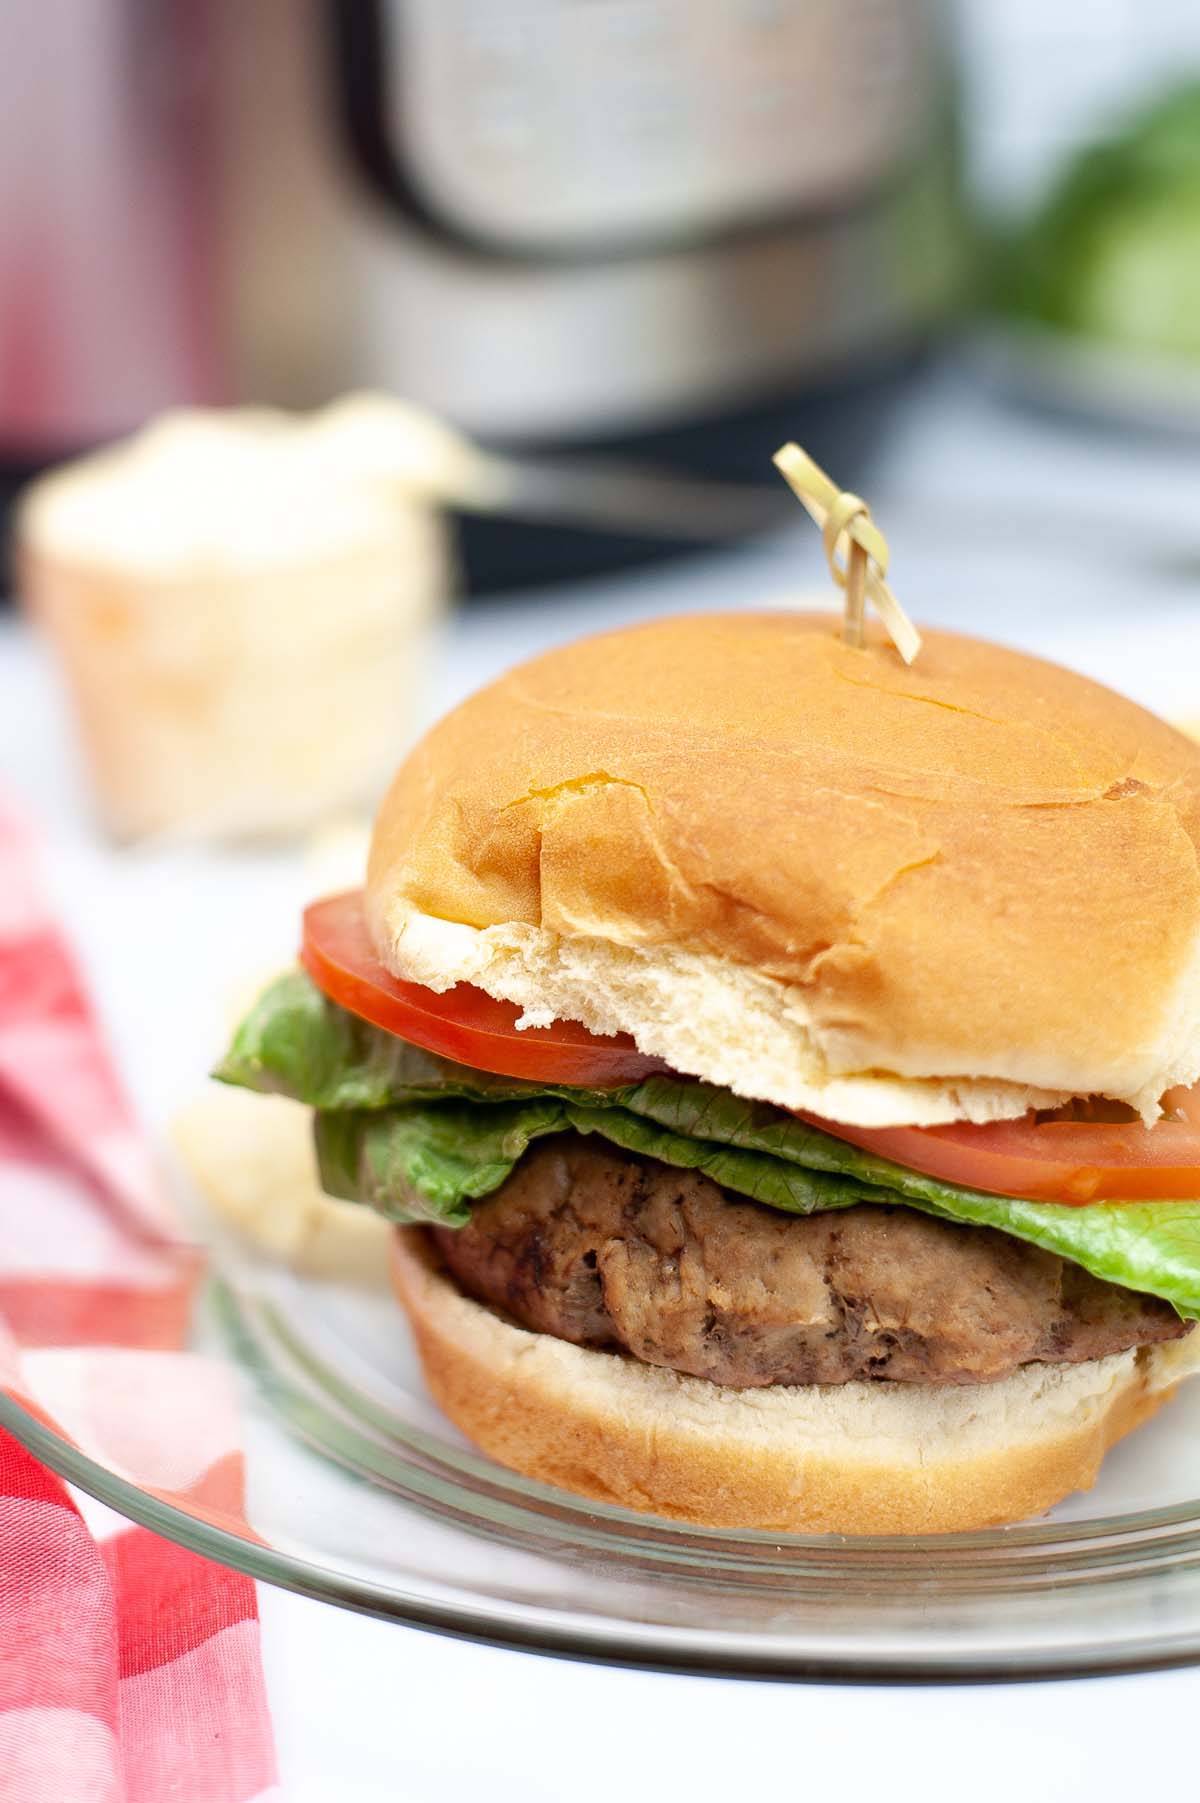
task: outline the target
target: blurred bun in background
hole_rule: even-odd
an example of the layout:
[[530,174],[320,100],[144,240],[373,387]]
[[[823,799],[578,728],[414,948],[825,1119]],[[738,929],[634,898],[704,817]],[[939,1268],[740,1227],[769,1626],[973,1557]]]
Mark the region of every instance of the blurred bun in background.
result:
[[32,484],[20,509],[16,551],[21,600],[48,635],[70,692],[97,802],[108,829],[118,837],[261,837],[302,831],[339,810],[370,803],[394,764],[396,747],[414,730],[428,628],[452,590],[453,550],[438,495],[463,487],[454,444],[423,413],[362,396],[312,416],[249,410],[176,412],[115,447],[74,462]]

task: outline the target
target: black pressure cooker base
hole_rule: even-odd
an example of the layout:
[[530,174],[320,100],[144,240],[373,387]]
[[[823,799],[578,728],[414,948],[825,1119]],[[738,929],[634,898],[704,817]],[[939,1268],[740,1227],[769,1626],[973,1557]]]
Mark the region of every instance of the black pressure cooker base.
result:
[[[781,519],[787,516],[781,481],[772,469],[771,454],[789,438],[800,442],[843,487],[867,487],[875,449],[886,435],[889,415],[904,394],[925,356],[913,353],[825,387],[787,390],[755,408],[619,438],[536,447],[537,458],[579,455],[650,464],[678,473],[781,489]],[[459,522],[462,564],[468,594],[482,595],[554,585],[694,552],[706,542],[605,531],[506,517],[461,516]],[[524,446],[494,446],[520,453]]]

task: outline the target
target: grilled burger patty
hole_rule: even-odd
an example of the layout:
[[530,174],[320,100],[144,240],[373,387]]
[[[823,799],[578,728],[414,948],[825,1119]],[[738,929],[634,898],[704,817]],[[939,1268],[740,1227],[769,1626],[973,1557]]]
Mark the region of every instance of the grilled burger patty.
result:
[[987,1228],[949,1224],[905,1208],[868,1204],[806,1217],[789,1216],[731,1194],[706,1177],[569,1135],[557,1136],[531,1149],[499,1191],[474,1207],[469,1226],[432,1230],[446,1264],[465,1290],[529,1328],[584,1346],[626,1350],[638,1359],[735,1388],[780,1384],[837,1384],[861,1379],[927,1383],[976,1383],[998,1380],[1027,1362],[1077,1362],[1181,1336],[1191,1329],[1166,1302],[1102,1282],[1068,1261]]

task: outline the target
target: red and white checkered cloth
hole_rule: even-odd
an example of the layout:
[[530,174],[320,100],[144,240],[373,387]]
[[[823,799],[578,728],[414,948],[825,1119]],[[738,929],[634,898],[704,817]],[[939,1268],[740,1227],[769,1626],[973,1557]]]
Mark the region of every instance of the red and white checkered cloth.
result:
[[[115,1078],[77,971],[37,886],[29,828],[0,794],[0,1387],[107,1469],[205,1519],[242,1529],[243,1466],[233,1399],[222,1368],[183,1350],[200,1259],[185,1242]],[[275,1756],[259,1656],[254,1583],[137,1527],[91,1532],[63,1483],[0,1430],[0,1803],[244,1803],[277,1795]]]

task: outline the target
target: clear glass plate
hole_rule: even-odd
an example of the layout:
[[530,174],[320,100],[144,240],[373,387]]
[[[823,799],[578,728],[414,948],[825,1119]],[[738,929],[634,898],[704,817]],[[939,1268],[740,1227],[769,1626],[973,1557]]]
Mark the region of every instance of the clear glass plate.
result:
[[169,1492],[142,1490],[77,1451],[9,1399],[0,1397],[0,1421],[70,1481],[156,1530],[252,1575],[344,1605],[418,1625],[514,1646],[645,1665],[751,1675],[927,1679],[1013,1678],[1148,1668],[1200,1659],[1200,1383],[1185,1387],[1172,1405],[1109,1455],[1098,1486],[1033,1524],[938,1538],[806,1536],[699,1530],[585,1501],[511,1474],[470,1448],[428,1400],[403,1318],[388,1290],[298,1276],[225,1243],[207,1302],[207,1335],[233,1352],[246,1431],[249,1521],[195,1512]]
[[[218,1246],[199,1342],[233,1373],[243,1418],[249,1520],[196,1512],[176,1493],[135,1488],[119,1470],[88,1458],[3,1394],[0,1421],[69,1481],[152,1528],[253,1575],[345,1606],[452,1633],[573,1656],[733,1674],[941,1680],[1071,1675],[1200,1661],[1200,1377],[1108,1457],[1096,1488],[1037,1521],[1002,1530],[932,1539],[803,1537],[695,1530],[581,1501],[511,1475],[470,1449],[427,1399],[400,1311],[387,1291],[321,1281],[266,1264],[232,1241]],[[49,824],[50,871],[143,1120],[160,1130],[195,1094],[226,1033],[229,994],[248,972],[269,972],[289,955],[302,902],[331,884],[298,855],[223,854],[171,847],[115,852],[98,841],[55,759],[54,716],[30,679],[0,722],[0,754],[20,747],[31,773],[27,792]],[[906,552],[906,581],[927,617],[1004,636],[1078,665],[1172,715],[1200,715],[1200,630],[1192,573],[1139,568],[1136,619],[1127,610],[1128,565],[1053,565],[1056,607],[1048,612],[1041,552],[1020,564],[1022,533],[1013,526],[1004,544],[976,545],[965,585],[960,552]],[[546,617],[539,609],[480,611],[454,628],[432,711],[542,642],[615,622],[615,608],[721,605],[784,590],[785,570],[767,561],[704,565]]]

